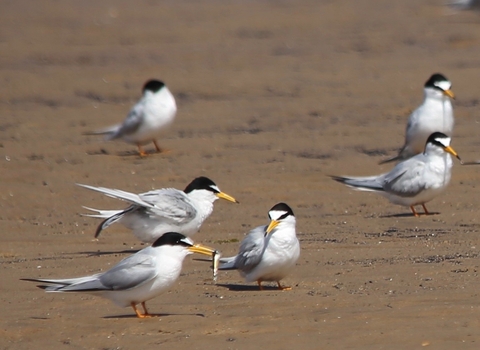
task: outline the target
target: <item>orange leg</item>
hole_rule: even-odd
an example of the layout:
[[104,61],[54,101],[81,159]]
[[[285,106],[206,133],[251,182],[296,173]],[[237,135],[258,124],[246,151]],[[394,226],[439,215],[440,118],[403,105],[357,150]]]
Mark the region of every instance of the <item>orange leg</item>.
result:
[[262,280],[260,279],[258,280],[257,281],[258,285],[260,290],[263,291],[264,290],[262,284],[261,286]]
[[154,143],[156,150],[157,153],[168,153],[171,152],[167,149],[164,149],[160,148],[160,147],[157,142],[156,140],[152,140],[153,144]]
[[278,289],[283,291],[284,290],[292,290],[292,287],[285,287],[280,284],[280,281],[277,281]]
[[413,214],[415,217],[419,217],[421,215],[418,214],[413,206],[410,206],[410,208],[413,213]]
[[156,140],[152,140],[155,146],[157,153],[162,153],[162,150],[159,146]]
[[144,157],[147,156],[147,153],[145,152],[140,144],[137,144],[137,145],[139,152],[140,157]]
[[146,306],[145,302],[142,302],[141,304],[143,308],[144,312],[143,316],[146,317],[152,317],[152,316],[148,311],[146,307]]
[[427,209],[425,205],[426,204],[422,204],[423,210],[424,208],[425,215],[430,215],[430,214]]
[[145,316],[138,311],[134,302],[133,303],[132,301],[131,306],[133,309],[135,313],[138,318],[144,318]]
[[141,314],[140,310],[139,312],[138,310],[135,303],[133,302],[131,302],[131,306],[133,309],[135,313],[138,318],[144,318],[153,317],[148,312],[145,305],[145,302],[142,302],[142,306],[145,312],[144,314]]

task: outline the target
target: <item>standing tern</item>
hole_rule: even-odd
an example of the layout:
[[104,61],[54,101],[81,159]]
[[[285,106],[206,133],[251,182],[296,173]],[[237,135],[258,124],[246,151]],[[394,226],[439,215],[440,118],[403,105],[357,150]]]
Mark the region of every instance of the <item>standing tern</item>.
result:
[[128,143],[137,145],[141,157],[148,155],[143,149],[142,146],[150,142],[154,143],[157,153],[162,151],[156,140],[160,133],[174,121],[177,109],[174,97],[167,87],[162,81],[156,80],[148,80],[143,87],[143,94],[141,98],[132,108],[123,123],[115,125],[85,134],[94,135],[105,135],[105,140],[110,140],[121,139]]
[[227,258],[220,258],[221,265],[219,267],[220,270],[230,270],[235,269],[239,271],[242,277],[248,282],[257,281],[260,290],[263,290],[262,281],[277,281],[278,289],[283,290],[288,290],[292,287],[284,287],[279,283],[283,278],[287,276],[295,265],[300,255],[300,247],[299,242],[296,236],[296,220],[292,210],[286,203],[278,203],[270,209],[269,214],[270,221],[269,225],[263,225],[255,228],[249,232],[245,239],[241,242],[238,254],[236,256]]
[[[132,307],[137,317],[142,318],[153,316],[148,312],[145,302],[154,298],[172,286],[179,276],[181,271],[183,261],[186,256],[193,253],[198,253],[211,256],[215,256],[216,250],[199,244],[195,244],[188,238],[181,234],[173,232],[168,232],[155,241],[152,245],[122,260],[110,270],[89,276],[66,279],[21,279],[23,280],[49,284],[37,286],[49,292],[81,292],[100,296],[109,299],[119,307]],[[138,303],[142,305],[144,311],[143,315],[137,308]]]
[[461,160],[459,156],[456,152],[450,145],[451,138],[441,132],[434,132],[428,139],[424,148],[424,152],[397,164],[390,172],[379,175],[366,177],[348,177],[332,176],[333,179],[355,189],[363,191],[372,191],[380,194],[389,199],[392,203],[405,206],[409,206],[415,217],[419,216],[414,207],[416,205],[422,205],[426,216],[430,214],[424,204],[433,199],[445,190],[451,178],[451,171],[453,163],[450,154]]
[[454,114],[451,99],[454,99],[454,95],[451,89],[451,82],[442,74],[436,73],[431,76],[424,86],[424,99],[422,103],[409,117],[405,134],[405,141],[397,156],[388,159],[379,163],[381,164],[393,161],[399,161],[407,159],[422,152],[429,136],[435,132],[440,132],[452,138],[454,123]]
[[213,181],[205,177],[197,177],[183,191],[171,188],[159,189],[140,194],[129,193],[121,190],[78,184],[79,186],[106,194],[108,196],[131,202],[130,206],[122,210],[99,210],[86,207],[86,209],[97,212],[97,214],[86,214],[86,216],[106,219],[96,229],[95,237],[99,236],[100,232],[116,222],[120,223],[132,230],[134,235],[141,241],[151,243],[167,232],[173,231],[178,232],[190,237],[198,231],[204,221],[213,212],[213,203],[220,198],[233,202],[238,203],[236,199],[227,194],[223,193]]

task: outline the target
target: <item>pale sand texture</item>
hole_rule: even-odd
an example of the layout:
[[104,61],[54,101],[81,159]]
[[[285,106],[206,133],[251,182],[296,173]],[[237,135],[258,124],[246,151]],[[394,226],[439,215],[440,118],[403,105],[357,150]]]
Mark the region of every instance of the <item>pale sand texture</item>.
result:
[[[160,346],[179,349],[478,349],[480,345],[479,250],[479,167],[455,164],[452,182],[447,192],[426,206],[438,215],[414,219],[408,208],[396,206],[377,195],[353,191],[331,180],[327,175],[369,175],[389,170],[392,165],[376,165],[402,145],[407,114],[421,102],[423,84],[433,72],[443,72],[453,83],[457,123],[452,145],[465,160],[479,159],[480,43],[480,14],[473,12],[448,13],[442,1],[347,0],[343,1],[0,1],[0,224],[1,298],[0,349],[148,349]],[[212,285],[208,264],[187,258],[182,276],[172,290],[148,303],[150,311],[163,314],[158,319],[136,320],[131,309],[120,309],[108,301],[94,296],[47,294],[19,278],[82,276],[108,268],[130,251],[144,247],[125,228],[115,224],[94,241],[93,236],[98,220],[81,217],[82,205],[107,209],[122,208],[126,204],[75,186],[76,182],[140,192],[163,187],[182,188],[199,174],[210,177],[226,192],[240,200],[240,206],[221,201],[194,239],[218,248],[227,256],[235,253],[245,231],[268,222],[267,211],[277,202],[286,201],[295,211],[302,254],[294,273],[284,281],[293,291],[258,291],[253,284],[247,286],[235,271],[219,274],[219,286]],[[179,110],[175,123],[159,144],[172,152],[141,159],[135,155],[135,147],[121,142],[103,143],[99,137],[83,136],[84,132],[121,121],[138,98],[142,84],[149,78],[163,79],[177,98]]]

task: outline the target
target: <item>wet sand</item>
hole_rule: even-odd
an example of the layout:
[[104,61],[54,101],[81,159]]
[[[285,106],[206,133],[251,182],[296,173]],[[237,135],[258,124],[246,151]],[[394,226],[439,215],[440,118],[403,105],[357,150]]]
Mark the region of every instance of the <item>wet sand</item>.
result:
[[[442,1],[256,1],[236,2],[117,1],[1,1],[0,6],[0,127],[1,297],[0,349],[125,349],[167,346],[172,349],[243,349],[247,348],[304,349],[477,349],[480,341],[479,254],[479,167],[455,164],[451,184],[445,193],[426,205],[435,215],[415,219],[407,208],[394,205],[378,195],[352,191],[326,175],[369,175],[387,171],[392,165],[377,165],[402,145],[407,116],[422,100],[422,86],[432,73],[442,72],[454,83],[456,126],[452,145],[466,161],[480,159],[479,134],[480,19],[477,12],[448,13]],[[123,226],[112,226],[96,240],[93,235],[99,221],[81,216],[83,206],[110,209],[125,207],[124,203],[78,187],[75,183],[117,188],[138,193],[161,187],[184,188],[194,177],[202,175],[212,178],[223,191],[236,197],[242,204],[216,201],[214,211],[194,240],[217,247],[226,256],[236,254],[238,243],[250,229],[268,222],[267,212],[276,202],[286,202],[294,209],[302,252],[294,273],[283,281],[292,291],[258,290],[254,284],[246,284],[235,271],[220,273],[217,286],[212,284],[209,264],[187,257],[179,282],[168,292],[146,304],[161,317],[137,320],[130,308],[120,309],[107,300],[92,296],[47,294],[19,278],[58,278],[79,276],[105,270],[133,251],[145,247]],[[122,120],[140,95],[141,86],[149,78],[163,79],[176,97],[179,109],[175,123],[158,143],[171,152],[140,159],[134,146],[119,142],[102,142],[101,138],[81,134]]]

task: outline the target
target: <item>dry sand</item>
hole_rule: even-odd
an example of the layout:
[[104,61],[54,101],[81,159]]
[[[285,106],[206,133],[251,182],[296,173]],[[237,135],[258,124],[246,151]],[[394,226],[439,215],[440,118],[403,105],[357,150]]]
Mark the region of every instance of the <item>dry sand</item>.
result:
[[[0,349],[143,349],[161,346],[173,349],[420,349],[478,349],[480,345],[479,250],[479,167],[456,165],[448,191],[427,205],[435,215],[415,219],[407,208],[396,206],[377,195],[353,191],[327,178],[327,174],[366,175],[387,171],[392,165],[378,166],[379,161],[392,154],[402,145],[407,114],[421,102],[423,84],[433,72],[442,72],[454,83],[456,124],[453,146],[466,161],[480,158],[479,141],[480,14],[473,12],[448,13],[441,0],[263,1],[0,1],[0,159],[1,297]],[[235,271],[220,274],[218,285],[212,285],[209,265],[187,257],[181,277],[171,291],[149,302],[150,310],[162,316],[144,320],[135,319],[131,308],[121,309],[106,300],[92,296],[47,294],[19,278],[80,276],[106,269],[134,250],[144,247],[122,226],[112,226],[95,241],[93,236],[98,220],[81,217],[82,205],[103,208],[122,208],[125,204],[75,186],[76,182],[140,192],[163,187],[183,188],[195,176],[206,175],[241,202],[239,206],[221,200],[194,239],[216,247],[226,255],[234,254],[242,237],[251,228],[268,222],[267,210],[280,200],[289,203],[295,211],[302,254],[294,273],[284,281],[292,291],[258,291],[253,284],[245,284]],[[106,143],[81,133],[121,121],[139,96],[142,84],[149,78],[163,79],[177,98],[179,110],[175,124],[159,143],[172,152],[140,159],[132,146],[119,142]]]

